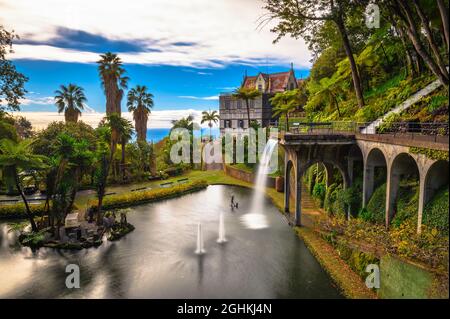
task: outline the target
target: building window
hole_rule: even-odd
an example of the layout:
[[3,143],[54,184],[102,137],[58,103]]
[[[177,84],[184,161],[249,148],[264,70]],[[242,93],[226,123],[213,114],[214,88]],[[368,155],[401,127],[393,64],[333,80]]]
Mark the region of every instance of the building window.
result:
[[244,126],[244,120],[239,120],[239,128],[242,128],[243,130]]
[[228,109],[230,108],[230,100],[229,99],[225,99],[225,103],[224,101],[225,105],[225,108]]
[[242,106],[242,101],[241,100],[237,100],[237,108],[241,108]]
[[294,88],[294,84],[292,83],[290,83],[290,90],[293,90]]
[[231,128],[231,120],[225,120],[225,124],[224,122],[225,125],[225,128]]
[[262,92],[262,84],[258,84],[258,91]]
[[254,100],[250,100],[249,102],[249,106],[250,108],[254,108]]

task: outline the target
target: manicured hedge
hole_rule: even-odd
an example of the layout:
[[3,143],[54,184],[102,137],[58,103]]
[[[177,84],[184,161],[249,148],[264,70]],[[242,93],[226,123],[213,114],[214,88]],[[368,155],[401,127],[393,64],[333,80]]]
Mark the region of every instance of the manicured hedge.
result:
[[425,207],[423,215],[423,223],[428,226],[438,229],[448,236],[449,232],[449,189],[447,184],[443,189],[440,190]]
[[[131,192],[122,194],[112,195],[104,198],[103,205],[103,210],[108,210],[112,209],[128,207],[145,203],[151,202],[162,199],[171,198],[206,188],[209,184],[203,180],[199,180],[194,182],[177,185],[169,188],[161,188],[144,191]],[[97,201],[92,202],[91,208],[96,210],[97,206]]]
[[[0,205],[0,219],[18,219],[27,218],[25,207],[26,206],[22,203],[19,203],[15,204],[4,204]],[[38,216],[44,213],[44,205],[43,203],[41,204],[29,204],[32,212],[34,216]]]

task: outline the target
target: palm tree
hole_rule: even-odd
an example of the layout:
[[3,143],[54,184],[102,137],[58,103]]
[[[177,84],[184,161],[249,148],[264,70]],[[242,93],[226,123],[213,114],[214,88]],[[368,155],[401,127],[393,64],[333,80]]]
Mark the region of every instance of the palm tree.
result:
[[289,131],[289,114],[296,109],[299,105],[299,93],[298,89],[294,89],[296,90],[291,90],[279,93],[278,93],[269,100],[273,106],[273,113],[272,117],[277,117],[284,114],[286,123],[285,122],[286,131]]
[[147,126],[148,116],[154,104],[153,99],[153,95],[147,92],[147,87],[138,85],[132,89],[128,92],[127,99],[128,97],[127,105],[129,112],[133,113],[133,118],[135,122],[135,127],[138,141],[146,141]]
[[111,130],[110,163],[112,163],[114,156],[115,150],[115,145],[113,141],[117,140],[121,140],[122,148],[122,157],[121,161],[122,167],[122,176],[124,176],[125,154],[125,146],[126,142],[130,139],[133,133],[133,126],[131,121],[127,120],[116,113],[113,113],[105,117],[105,121],[106,125],[110,127]]
[[2,139],[0,142],[0,165],[7,174],[7,175],[12,177],[16,186],[17,190],[22,198],[26,209],[26,213],[31,225],[33,233],[39,230],[38,229],[35,222],[29,205],[22,189],[19,177],[19,170],[24,170],[44,168],[45,166],[44,161],[46,157],[42,155],[37,155],[33,154],[31,146],[34,141],[30,139],[17,142],[7,139]]
[[[128,77],[124,76],[125,70],[122,66],[122,61],[117,55],[110,52],[100,55],[101,59],[97,61],[99,74],[106,98],[106,114],[110,115],[114,113],[121,115],[121,102],[123,95],[123,90],[127,88]],[[115,151],[115,146],[118,142],[118,138],[119,134],[113,132],[112,137],[113,148]]]
[[214,111],[211,112],[205,111],[202,112],[202,117],[201,124],[208,122],[208,124],[210,131],[210,140],[212,140],[212,136],[211,131],[213,123],[217,123],[218,122],[220,118],[218,112],[214,110]]
[[245,101],[246,105],[248,123],[248,127],[250,127],[251,122],[250,118],[250,114],[249,101],[255,99],[261,95],[261,94],[258,90],[251,88],[246,88],[242,86],[234,91],[233,96],[236,99],[241,99]]
[[171,122],[173,126],[172,126],[171,130],[178,128],[183,128],[189,130],[192,134],[193,128],[194,130],[194,125],[193,121],[194,119],[193,115],[188,115],[187,117],[179,119],[180,120],[172,120]]
[[55,103],[58,108],[58,113],[64,112],[65,120],[67,122],[72,122],[76,123],[80,115],[81,117],[81,111],[84,107],[84,104],[87,100],[85,96],[82,88],[74,84],[70,84],[67,86],[61,84],[60,89],[55,91]]

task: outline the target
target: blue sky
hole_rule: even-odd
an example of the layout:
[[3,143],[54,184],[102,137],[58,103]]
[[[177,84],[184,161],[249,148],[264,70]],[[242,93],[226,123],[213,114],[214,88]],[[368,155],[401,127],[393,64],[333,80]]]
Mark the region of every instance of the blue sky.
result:
[[[81,0],[72,3],[56,0],[0,0],[0,22],[6,29],[14,29],[22,38],[14,44],[14,53],[9,56],[14,62],[19,70],[29,77],[26,87],[29,92],[22,102],[22,112],[41,112],[42,116],[35,114],[30,116],[45,121],[45,112],[52,112],[56,110],[52,100],[55,90],[62,84],[74,83],[83,87],[88,98],[87,109],[92,113],[104,113],[105,101],[99,80],[95,62],[101,52],[112,51],[122,57],[127,74],[131,79],[129,86],[146,85],[155,97],[154,118],[163,113],[165,118],[182,116],[190,112],[218,108],[217,94],[239,86],[245,71],[250,75],[260,72],[275,72],[288,70],[292,61],[297,77],[307,77],[310,64],[310,54],[302,40],[287,38],[276,44],[271,43],[275,36],[270,31],[270,25],[258,30],[258,20],[264,13],[261,0],[194,0],[190,1],[168,0],[135,0],[125,3],[118,0]],[[122,110],[126,112],[124,100]]]

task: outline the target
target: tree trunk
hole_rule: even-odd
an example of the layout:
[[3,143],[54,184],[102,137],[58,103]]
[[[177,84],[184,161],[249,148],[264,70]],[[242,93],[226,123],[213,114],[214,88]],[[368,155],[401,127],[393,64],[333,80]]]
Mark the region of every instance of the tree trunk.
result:
[[446,66],[441,57],[439,50],[433,37],[432,32],[429,25],[429,19],[427,18],[422,10],[419,5],[417,0],[413,0],[414,5],[421,21],[427,39],[436,61],[442,74],[446,77],[448,82],[448,73],[446,69]]
[[415,48],[417,52],[422,58],[429,68],[439,79],[444,85],[447,89],[449,83],[447,78],[443,75],[439,67],[427,52],[425,48],[424,48],[422,44],[415,28],[414,21],[408,6],[402,1],[396,0],[398,6],[403,9],[404,14],[405,12],[407,26],[405,31]]
[[352,78],[355,91],[358,103],[360,108],[364,106],[364,101],[362,89],[361,82],[358,70],[353,54],[350,43],[344,23],[340,14],[338,17],[334,21],[337,26],[342,38],[344,48],[350,64],[352,74]]
[[37,233],[38,229],[32,215],[32,213],[25,196],[20,185],[19,177],[17,171],[16,167],[13,167],[13,172],[15,180],[17,191],[19,192],[22,199],[24,203],[26,209],[26,213],[31,225],[32,231]]
[[122,181],[126,180],[125,179],[125,146],[126,142],[124,138],[122,138],[122,142],[121,140],[122,146],[121,159]]
[[286,113],[286,132],[289,132],[289,115],[290,114]]
[[250,127],[250,113],[249,104],[249,100],[247,99],[245,99],[247,112],[248,126],[249,129]]
[[447,50],[447,54],[449,51],[449,24],[448,9],[447,9],[443,0],[437,0],[437,2],[439,9],[441,17],[444,33]]

